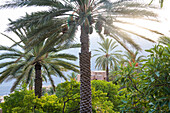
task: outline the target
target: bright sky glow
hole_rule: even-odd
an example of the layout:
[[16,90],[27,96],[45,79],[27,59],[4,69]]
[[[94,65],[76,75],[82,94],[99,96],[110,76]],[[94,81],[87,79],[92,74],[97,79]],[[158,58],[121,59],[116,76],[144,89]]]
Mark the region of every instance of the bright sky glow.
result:
[[[159,32],[164,34],[165,35],[170,37],[170,13],[169,15],[170,11],[170,0],[169,0],[164,1],[164,3],[163,8],[161,8],[155,11],[158,13],[159,17],[157,18],[160,22],[149,21],[145,20],[137,19],[123,19],[126,21],[137,24],[138,25],[146,28],[150,28],[148,29],[159,31]],[[157,41],[158,37],[162,36],[160,35],[158,35],[154,33],[152,33],[147,30],[141,29],[143,28],[136,27],[132,25],[130,25],[118,24],[125,29],[131,30],[135,32],[136,33],[142,34],[144,36],[148,37],[153,40],[156,41]],[[159,1],[158,3],[159,0],[156,0],[152,3],[158,5]],[[151,1],[149,0],[146,1],[148,2],[149,5],[149,2],[148,1]],[[140,0],[142,1],[144,1],[142,0]],[[145,2],[146,0],[144,0]]]
[[[135,19],[131,20],[129,19],[130,22],[132,22],[136,23],[141,26],[155,30],[159,30],[160,32],[166,34],[164,35],[170,36],[170,16],[169,14],[170,10],[169,3],[170,5],[170,0],[166,0],[165,2],[164,0],[164,7],[158,11],[160,16],[159,20],[161,20],[161,23],[147,21],[139,20],[140,19],[136,20]],[[18,41],[17,37],[11,33],[7,32],[3,32],[7,29],[8,19],[9,18],[13,20],[14,20],[20,17],[25,15],[25,12],[29,12],[28,13],[35,11],[42,10],[45,8],[35,7],[31,7],[33,8],[25,8],[19,9],[21,8],[11,9],[1,9],[0,11],[1,19],[0,32],[3,33],[4,33],[11,37],[15,37],[15,40]],[[159,36],[142,29],[135,27],[131,25],[120,25],[126,29],[126,28],[130,29],[129,28],[137,33],[139,33],[143,35],[148,37],[148,36],[152,39],[156,41]],[[0,35],[0,44],[3,45],[8,45],[6,46],[12,45],[12,42],[5,38],[4,36]],[[0,5],[4,3],[8,0],[1,0],[0,3]],[[155,3],[158,3],[156,2],[160,0],[155,0]]]

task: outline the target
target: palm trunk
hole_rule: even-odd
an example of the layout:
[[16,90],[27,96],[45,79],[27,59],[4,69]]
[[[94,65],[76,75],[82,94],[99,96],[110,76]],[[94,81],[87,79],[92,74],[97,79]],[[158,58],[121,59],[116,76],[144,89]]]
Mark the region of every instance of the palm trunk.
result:
[[38,96],[39,99],[42,95],[42,83],[41,70],[41,65],[38,61],[35,65],[35,90],[34,88],[35,92],[35,96]]
[[82,25],[81,28],[81,34],[80,38],[81,46],[81,53],[79,54],[80,60],[80,80],[81,84],[80,89],[80,113],[92,113],[91,96],[91,71],[90,66],[91,52],[89,52],[89,37],[88,33],[87,29],[88,30],[86,26]]
[[108,64],[107,62],[106,71],[106,79],[109,83],[109,71]]

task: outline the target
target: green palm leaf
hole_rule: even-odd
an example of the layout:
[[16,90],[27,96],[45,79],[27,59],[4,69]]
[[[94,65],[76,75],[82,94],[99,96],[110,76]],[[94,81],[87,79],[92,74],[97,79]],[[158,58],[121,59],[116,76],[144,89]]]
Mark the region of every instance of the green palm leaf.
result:
[[[80,70],[76,69],[78,66],[68,62],[70,61],[74,61],[78,58],[76,56],[69,54],[62,53],[58,53],[58,52],[62,52],[62,50],[66,50],[70,48],[76,48],[80,47],[80,44],[68,44],[68,42],[62,43],[65,40],[57,39],[59,41],[57,45],[56,46],[55,37],[54,39],[52,43],[50,39],[42,42],[41,42],[35,46],[34,46],[30,48],[26,48],[25,45],[31,38],[29,38],[30,33],[31,33],[34,28],[28,29],[26,28],[22,30],[13,30],[13,32],[21,39],[19,40],[24,40],[23,46],[19,46],[22,47],[18,50],[13,48],[19,44],[15,44],[19,42],[15,42],[14,46],[12,47],[0,46],[0,50],[3,51],[7,51],[6,53],[0,54],[0,60],[6,60],[10,58],[13,58],[13,60],[2,63],[0,63],[0,68],[7,68],[0,72],[0,83],[1,83],[6,80],[17,78],[16,82],[12,85],[11,91],[13,91],[21,82],[24,83],[29,84],[30,86],[34,83],[31,82],[34,81],[35,75],[34,67],[37,62],[41,62],[39,63],[44,66],[47,65],[42,72],[46,72],[47,73],[43,73],[43,78],[45,81],[47,76],[49,78],[52,85],[54,88],[54,82],[52,79],[51,75],[54,74],[54,76],[58,76],[62,77],[66,80],[67,78],[62,73],[63,69],[68,70],[72,70],[76,72]],[[53,43],[55,45],[55,49],[54,47],[47,48]],[[68,32],[72,32],[76,30],[71,30]],[[61,59],[68,60],[66,61],[62,61]],[[65,33],[63,36],[66,35]],[[8,38],[10,37],[5,36]]]
[[66,81],[67,79],[60,70],[60,69],[62,69],[57,66],[52,64],[50,64],[50,67],[58,74],[54,76],[58,76],[57,75],[60,77],[64,78]]
[[14,59],[19,57],[20,55],[21,54],[13,53],[3,53],[5,54],[0,54],[0,60],[7,59],[7,58]]
[[163,37],[160,37],[158,41],[160,41],[158,42],[166,45],[170,44],[170,38],[165,36],[161,36]]
[[112,42],[112,40],[106,39],[104,40],[100,43],[99,44],[101,47],[97,50],[93,50],[97,52],[99,52],[93,56],[99,56],[96,59],[95,64],[96,62],[95,68],[102,69],[102,70],[106,70],[107,79],[108,77],[109,69],[111,69],[115,67],[117,67],[117,65],[121,56],[119,52],[122,52],[120,51],[115,51],[113,50],[117,47],[116,42]]
[[21,81],[21,80],[24,76],[24,73],[22,73],[17,79],[14,83],[10,91],[11,92],[15,91],[14,90]]
[[50,81],[53,88],[53,91],[55,91],[55,85],[53,79],[52,79],[50,71],[49,71],[47,66],[43,64],[43,68],[44,66],[46,73],[47,71],[47,75]]

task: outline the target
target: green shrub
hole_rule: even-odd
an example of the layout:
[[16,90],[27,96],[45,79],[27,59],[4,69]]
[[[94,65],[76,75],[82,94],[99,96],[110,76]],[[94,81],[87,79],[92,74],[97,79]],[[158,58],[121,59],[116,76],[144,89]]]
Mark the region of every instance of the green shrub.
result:
[[[34,105],[33,101],[35,98],[33,91],[29,91],[25,89],[21,91],[16,91],[8,96],[5,96],[4,98],[5,102],[3,104],[2,102],[2,107],[3,113],[28,113],[32,111],[33,111]],[[28,97],[30,98],[27,98]]]
[[112,102],[112,103],[114,106],[113,110],[115,111],[119,111],[119,107],[118,106],[123,102],[121,101],[124,97],[120,92],[119,94],[120,90],[119,92],[120,86],[118,85],[116,85],[111,82],[109,82],[102,80],[93,80],[92,83],[92,87],[94,87],[96,91],[100,90],[101,91],[104,93],[108,94],[106,95],[108,98],[107,100]]
[[[34,106],[35,108],[35,113],[62,113],[63,111],[66,113],[70,112],[79,113],[79,111],[80,105],[79,107],[80,99],[80,83],[79,83],[75,81],[71,81],[69,82],[67,81],[63,83],[58,85],[56,88],[56,95],[50,95],[46,94],[40,98],[36,97],[33,91],[29,91],[25,89],[24,89],[17,91],[16,91],[8,96],[5,97],[5,101],[2,105],[3,113],[33,113],[34,111]],[[103,93],[103,92],[99,90],[97,91],[96,92],[94,88],[92,88],[92,103],[93,113],[103,112],[110,113],[114,113],[113,108],[114,106],[112,102],[108,100],[107,93]]]
[[60,103],[60,102],[56,95],[48,95],[46,94],[40,98],[37,98],[34,100],[36,107],[37,110],[42,111],[48,113],[61,113],[62,111],[62,107],[63,103]]
[[[58,85],[56,89],[56,94],[58,98],[59,96],[61,103],[65,103],[65,112],[67,113],[71,111],[74,111],[74,113],[79,113],[80,97],[80,83],[77,82],[73,80],[72,80],[69,82],[67,81],[63,83]],[[103,92],[99,90],[97,91],[94,90],[96,89],[92,87],[92,107],[93,113],[101,112],[105,112],[114,113],[113,108],[114,106],[111,101],[108,101],[107,93],[103,93]]]
[[52,95],[48,96],[46,93],[46,95],[41,97],[42,98],[35,97],[35,93],[34,95],[33,91],[23,90],[19,90],[21,91],[16,91],[12,94],[9,94],[11,95],[5,97],[5,102],[3,103],[2,104],[3,113],[29,113],[34,111],[34,106],[36,106],[35,111],[37,112],[44,113],[42,112],[53,113],[57,113],[62,112],[62,107],[63,103],[60,103],[58,98],[56,97],[58,96]]
[[145,51],[150,52],[150,54],[147,59],[143,61],[145,61],[142,68],[140,69],[139,74],[137,70],[139,70],[136,66],[135,68],[135,63],[131,66],[129,65],[125,66],[121,66],[119,71],[117,71],[117,83],[118,83],[127,88],[126,97],[122,102],[124,104],[120,105],[122,113],[123,112],[151,112],[149,113],[156,112],[160,112],[165,113],[170,112],[170,103],[169,99],[170,91],[170,63],[170,45],[164,47],[160,45],[156,45],[155,47]]

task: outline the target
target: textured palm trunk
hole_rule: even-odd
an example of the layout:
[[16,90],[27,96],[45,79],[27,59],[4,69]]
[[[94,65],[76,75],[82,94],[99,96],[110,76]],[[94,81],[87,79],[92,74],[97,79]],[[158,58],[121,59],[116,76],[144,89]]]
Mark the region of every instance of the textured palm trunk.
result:
[[106,79],[109,83],[109,70],[108,65],[107,63],[106,70]]
[[80,60],[80,80],[81,84],[80,89],[80,113],[92,113],[91,95],[91,72],[90,65],[91,53],[89,51],[89,37],[88,32],[86,27],[82,25],[81,28],[81,34],[80,38],[81,46],[81,53],[79,54]]
[[34,88],[35,92],[35,96],[38,96],[39,99],[42,95],[42,83],[41,70],[41,65],[38,61],[35,66],[35,90]]

